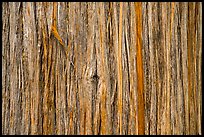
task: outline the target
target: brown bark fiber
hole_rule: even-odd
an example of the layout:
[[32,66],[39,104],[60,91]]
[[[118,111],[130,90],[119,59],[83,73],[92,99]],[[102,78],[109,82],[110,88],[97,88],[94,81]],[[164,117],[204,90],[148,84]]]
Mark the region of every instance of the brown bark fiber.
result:
[[202,99],[201,59],[202,55],[202,2],[156,2],[152,3],[148,2],[54,2],[2,2],[2,134],[9,135],[24,134],[45,135],[66,134],[96,134],[131,134],[146,134],[176,134],[183,135],[192,134],[201,135]]

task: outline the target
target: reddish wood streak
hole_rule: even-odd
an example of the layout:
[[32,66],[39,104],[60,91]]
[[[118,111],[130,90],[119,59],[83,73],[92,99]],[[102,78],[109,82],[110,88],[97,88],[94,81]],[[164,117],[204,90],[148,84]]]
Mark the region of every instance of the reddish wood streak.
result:
[[145,130],[144,123],[144,104],[143,87],[143,70],[142,53],[142,20],[142,4],[140,1],[139,3],[135,3],[136,21],[136,38],[137,36],[136,50],[137,54],[136,52],[137,72],[137,76],[138,76],[137,80],[138,100],[138,132],[141,136],[142,133],[143,135]]

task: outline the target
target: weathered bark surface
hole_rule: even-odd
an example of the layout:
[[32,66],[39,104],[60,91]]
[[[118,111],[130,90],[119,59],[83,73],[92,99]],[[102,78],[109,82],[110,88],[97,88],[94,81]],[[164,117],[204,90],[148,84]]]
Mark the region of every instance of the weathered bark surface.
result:
[[31,3],[18,2],[14,3],[2,2],[2,9],[2,94],[2,134],[108,134],[197,134],[201,134],[202,99],[201,70],[202,42],[202,4],[193,2],[185,3],[115,3],[85,3],[35,2]]

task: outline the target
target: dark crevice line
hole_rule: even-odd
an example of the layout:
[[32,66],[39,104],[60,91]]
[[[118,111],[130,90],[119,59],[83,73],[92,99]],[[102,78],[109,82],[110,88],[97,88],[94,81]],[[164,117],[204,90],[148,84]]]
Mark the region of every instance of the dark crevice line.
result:
[[[147,27],[147,31],[148,33],[150,29],[149,26],[149,21],[148,20],[149,16],[148,12],[149,14],[148,3],[146,3],[146,7],[147,17],[146,21]],[[150,112],[149,108],[147,111],[148,123],[148,133],[150,136],[150,120],[149,122],[150,118],[150,114],[149,110]],[[149,97],[149,92],[150,86],[149,88],[150,84],[149,86],[150,83],[148,83],[148,89],[147,94],[148,92],[147,96],[148,100],[146,101],[149,101],[145,103],[147,103],[147,107],[150,108],[150,102],[148,102],[152,99]],[[150,44],[150,43],[149,40],[150,42],[149,38],[150,40],[149,35],[147,35],[148,50],[149,52],[150,50],[149,46]],[[148,60],[150,61],[150,56],[148,56],[149,58]],[[149,74],[149,70],[147,66],[147,68]]]

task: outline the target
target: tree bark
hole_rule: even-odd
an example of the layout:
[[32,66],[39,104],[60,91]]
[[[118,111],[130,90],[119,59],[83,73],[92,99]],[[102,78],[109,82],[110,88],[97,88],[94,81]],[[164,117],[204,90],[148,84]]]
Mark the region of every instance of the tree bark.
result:
[[71,2],[2,2],[2,9],[2,130],[2,134],[9,135],[16,135],[67,134],[138,134],[177,134],[181,135],[194,134],[201,135],[202,97],[201,61],[202,53],[202,2],[186,2],[182,3],[176,2],[167,3],[156,2],[152,3],[146,2],[139,3],[125,2],[98,2],[85,3]]

